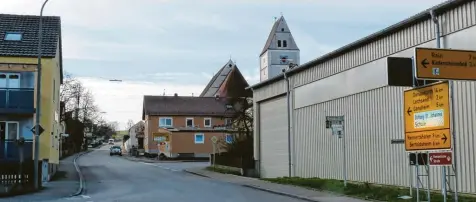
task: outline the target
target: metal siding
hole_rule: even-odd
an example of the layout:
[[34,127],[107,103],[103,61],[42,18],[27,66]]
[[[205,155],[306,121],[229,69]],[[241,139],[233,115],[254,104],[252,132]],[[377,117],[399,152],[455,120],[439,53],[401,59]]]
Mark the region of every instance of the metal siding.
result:
[[455,94],[454,102],[455,114],[454,116],[456,125],[453,127],[456,135],[456,151],[458,166],[459,183],[458,184],[460,191],[468,193],[476,193],[476,170],[475,166],[476,162],[476,150],[474,146],[476,143],[476,138],[474,137],[476,132],[476,82],[462,81],[457,82],[453,82]]
[[[402,92],[404,88],[390,87],[386,87],[373,90],[295,110],[296,125],[295,130],[295,142],[299,149],[295,161],[296,175],[302,177],[315,177],[339,179],[343,179],[343,164],[342,139],[332,136],[331,130],[325,128],[325,116],[332,116],[345,115],[345,125],[347,164],[348,179],[354,181],[365,181],[382,184],[393,184],[404,186],[409,186],[407,156],[402,145],[390,145],[390,139],[402,138],[403,130],[403,121],[401,117],[403,95]],[[389,127],[380,127],[384,125]]]
[[[434,28],[435,27],[431,20],[426,20],[401,31],[390,35],[379,40],[385,42],[384,46],[390,49],[387,53],[384,49],[379,49],[374,45],[378,42],[373,42],[342,55],[319,64],[312,68],[310,68],[291,76],[298,78],[294,84],[295,88],[329,76],[338,72],[340,72],[386,56],[418,45],[435,39]],[[438,16],[441,22],[442,35],[445,35],[476,25],[475,14],[474,16],[476,1],[472,1],[457,8]],[[310,78],[308,74],[314,75]]]
[[286,97],[282,97],[274,99],[259,104],[260,106],[260,139],[261,155],[260,162],[260,176],[263,178],[281,177],[288,176],[288,146],[286,106]]
[[[329,101],[294,110],[295,125],[294,134],[296,153],[294,162],[295,166],[295,175],[301,177],[316,177],[338,179],[342,179],[342,140],[332,136],[330,129],[325,129],[325,116],[345,115],[345,125],[347,164],[348,179],[352,181],[365,181],[373,183],[403,186],[409,186],[410,176],[407,155],[402,144],[398,145],[390,145],[390,139],[403,139],[403,119],[401,115],[403,108],[403,87],[385,87]],[[476,139],[474,136],[476,128],[476,82],[455,82],[455,120],[457,124],[454,126],[457,137],[457,153],[459,180],[459,191],[467,193],[476,193],[476,157],[475,152]],[[430,170],[430,181],[432,189],[441,189],[441,169],[433,166]],[[422,178],[425,188],[427,182],[426,178]]]
[[257,102],[276,96],[280,95],[286,92],[284,79],[279,81],[278,81],[258,89],[255,89],[253,92],[253,98],[255,102]]

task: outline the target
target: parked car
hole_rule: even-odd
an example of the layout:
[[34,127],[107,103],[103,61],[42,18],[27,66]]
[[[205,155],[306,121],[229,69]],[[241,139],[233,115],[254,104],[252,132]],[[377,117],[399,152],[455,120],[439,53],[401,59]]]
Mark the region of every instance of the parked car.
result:
[[113,146],[111,147],[110,148],[110,156],[117,155],[122,156],[122,150],[120,146]]
[[114,145],[114,139],[109,139],[108,143],[110,144],[108,145]]

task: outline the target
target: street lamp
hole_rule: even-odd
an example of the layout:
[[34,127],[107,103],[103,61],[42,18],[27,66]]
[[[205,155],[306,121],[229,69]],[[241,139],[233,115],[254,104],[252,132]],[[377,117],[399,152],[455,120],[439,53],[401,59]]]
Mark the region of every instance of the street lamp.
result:
[[40,112],[41,104],[40,106],[41,96],[41,73],[42,69],[41,64],[41,56],[42,52],[41,48],[42,42],[42,21],[43,11],[45,6],[48,1],[49,0],[45,0],[41,8],[39,19],[38,42],[38,59],[37,70],[36,103],[36,112],[35,137],[35,145],[34,168],[34,181],[35,189],[38,190],[39,188],[39,150],[40,120]]

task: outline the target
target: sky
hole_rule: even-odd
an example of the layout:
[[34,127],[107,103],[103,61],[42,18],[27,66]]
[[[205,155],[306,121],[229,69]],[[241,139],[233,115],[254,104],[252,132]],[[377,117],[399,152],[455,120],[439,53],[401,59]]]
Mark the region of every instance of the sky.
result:
[[[131,119],[135,122],[141,120],[143,95],[172,95],[176,93],[184,96],[199,95],[214,73],[231,59],[236,63],[250,85],[259,82],[259,55],[264,45],[274,22],[274,17],[284,16],[300,50],[302,63],[306,62],[405,19],[443,1],[443,0],[394,1],[386,0],[300,0],[285,1],[281,0],[82,0],[49,0],[44,10],[44,15],[61,16],[62,24],[64,71],[80,80],[92,93],[97,104],[107,121],[118,121],[120,128],[125,128],[127,120]],[[38,15],[44,0],[1,0],[0,13]],[[110,79],[119,79],[123,82],[111,82]]]

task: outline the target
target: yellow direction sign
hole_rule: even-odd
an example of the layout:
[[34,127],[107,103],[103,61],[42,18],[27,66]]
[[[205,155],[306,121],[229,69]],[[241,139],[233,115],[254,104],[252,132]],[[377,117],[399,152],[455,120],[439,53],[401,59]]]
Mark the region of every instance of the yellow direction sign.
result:
[[404,105],[405,133],[405,145],[407,151],[414,150],[426,150],[447,149],[451,149],[450,118],[449,85],[447,81],[442,83],[437,83],[418,88],[411,89],[404,92]]
[[424,150],[451,149],[451,140],[450,129],[442,129],[440,130],[422,131],[418,132],[408,133],[405,134],[405,147],[407,151]]
[[462,50],[443,49],[425,48],[415,48],[415,55],[416,77],[420,79],[439,80],[476,80],[476,51]]

